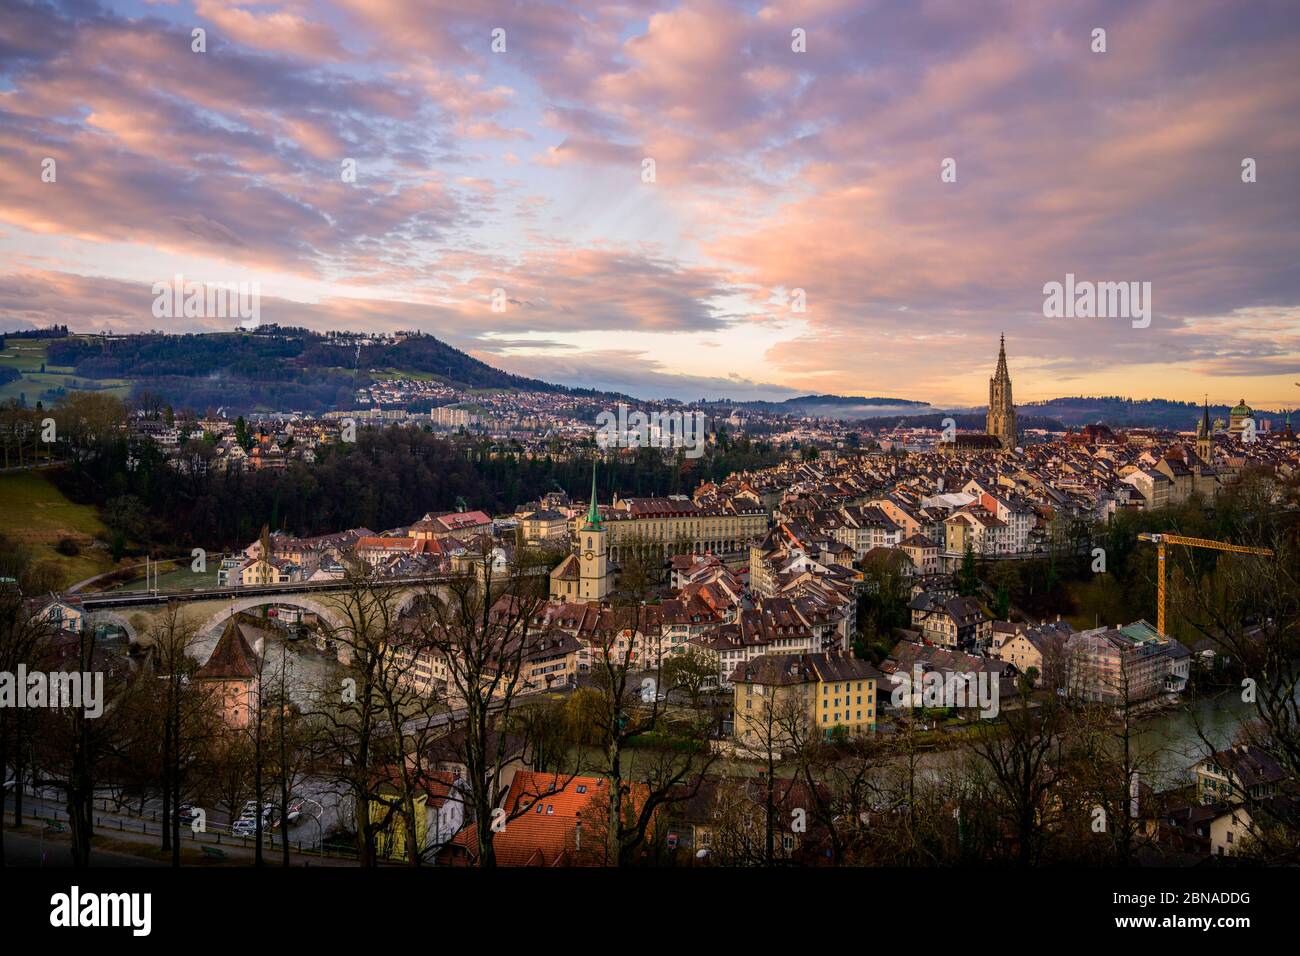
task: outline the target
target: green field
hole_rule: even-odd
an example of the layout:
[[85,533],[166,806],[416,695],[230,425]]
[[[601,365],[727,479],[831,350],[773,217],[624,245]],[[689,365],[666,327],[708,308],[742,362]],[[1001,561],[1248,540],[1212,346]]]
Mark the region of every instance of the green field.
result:
[[432,373],[416,371],[408,371],[390,367],[378,369],[370,369],[370,374],[378,378],[399,380],[422,381],[438,381],[443,382],[447,381],[446,376],[436,375]]
[[[39,471],[24,471],[0,475],[0,533],[27,546],[36,562],[52,562],[58,567],[63,579],[61,585],[66,586],[114,567],[107,549],[95,547],[95,534],[106,530],[94,506],[72,503]],[[82,551],[75,556],[62,555],[55,548],[64,536],[76,541]]]
[[[152,570],[150,587],[157,587],[164,590],[203,588],[211,588],[217,586],[217,562],[211,562],[206,572],[198,573],[191,570],[191,560],[186,558],[176,562],[164,563],[154,579]],[[108,590],[119,591],[123,590],[138,591],[145,589],[145,567],[136,567],[137,575],[129,581],[113,585]]]
[[0,402],[26,397],[27,406],[34,406],[38,400],[48,405],[57,399],[57,390],[105,391],[124,399],[129,393],[132,384],[126,379],[90,379],[76,376],[72,367],[46,365],[44,373],[40,370],[46,358],[47,340],[6,338],[6,347],[0,351],[0,367],[14,368],[21,372],[24,377],[0,386]]

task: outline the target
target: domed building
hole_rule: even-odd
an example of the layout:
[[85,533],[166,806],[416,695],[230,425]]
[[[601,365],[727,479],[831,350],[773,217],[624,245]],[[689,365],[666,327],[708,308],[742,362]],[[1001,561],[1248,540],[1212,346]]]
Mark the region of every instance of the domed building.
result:
[[1237,406],[1231,409],[1230,414],[1229,434],[1235,438],[1240,436],[1243,430],[1245,420],[1253,417],[1253,411],[1245,402],[1243,397]]

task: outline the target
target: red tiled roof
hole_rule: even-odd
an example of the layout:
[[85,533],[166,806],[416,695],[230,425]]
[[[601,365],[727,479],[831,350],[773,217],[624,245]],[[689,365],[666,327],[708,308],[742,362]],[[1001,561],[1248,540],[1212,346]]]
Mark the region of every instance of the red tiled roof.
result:
[[258,658],[244,637],[241,626],[236,619],[232,617],[227,623],[217,644],[207,662],[195,672],[196,679],[253,679],[258,673]]

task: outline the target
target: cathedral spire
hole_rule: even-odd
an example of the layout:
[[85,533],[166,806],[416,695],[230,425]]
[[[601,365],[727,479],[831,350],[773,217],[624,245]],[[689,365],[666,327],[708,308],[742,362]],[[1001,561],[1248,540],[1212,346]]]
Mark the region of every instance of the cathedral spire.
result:
[[1012,396],[1012,386],[1007,363],[1005,348],[1005,333],[1000,336],[999,352],[995,374],[990,380],[986,433],[997,438],[1005,451],[1016,448],[1017,438],[1015,408]]

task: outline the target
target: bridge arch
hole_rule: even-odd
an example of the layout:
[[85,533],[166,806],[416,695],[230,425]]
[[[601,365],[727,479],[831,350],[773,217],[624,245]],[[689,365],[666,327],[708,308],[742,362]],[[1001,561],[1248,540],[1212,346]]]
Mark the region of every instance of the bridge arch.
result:
[[127,635],[129,642],[133,644],[138,643],[138,635],[136,630],[126,617],[108,610],[99,610],[85,613],[82,625],[93,628],[102,624],[111,624],[120,627]]
[[334,631],[346,630],[347,622],[339,612],[314,599],[297,594],[284,594],[282,595],[261,595],[233,600],[207,619],[198,632],[201,637],[215,636],[229,619],[237,614],[260,607],[271,606],[293,607],[312,612]]
[[433,596],[442,601],[446,600],[445,588],[439,587],[428,590],[414,587],[402,591],[393,606],[393,613],[395,617],[402,617],[413,608],[417,602],[426,597]]

